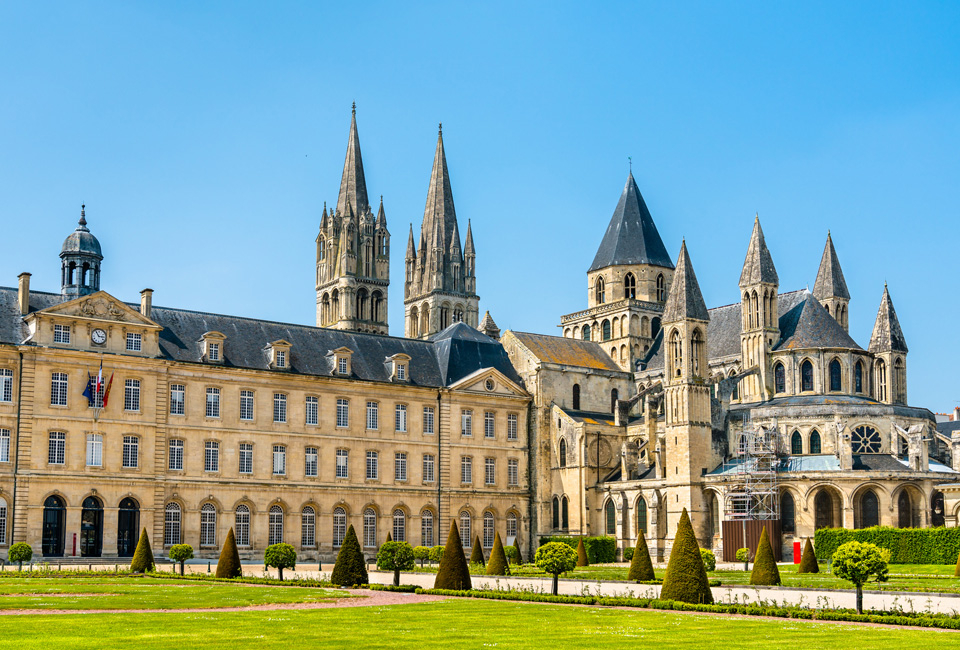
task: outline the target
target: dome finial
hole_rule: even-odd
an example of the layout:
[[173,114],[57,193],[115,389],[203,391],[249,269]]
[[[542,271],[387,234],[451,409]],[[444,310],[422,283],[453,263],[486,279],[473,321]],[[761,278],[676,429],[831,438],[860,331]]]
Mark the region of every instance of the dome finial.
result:
[[85,226],[88,224],[87,223],[85,219],[85,204],[81,204],[81,215],[78,224],[81,226]]

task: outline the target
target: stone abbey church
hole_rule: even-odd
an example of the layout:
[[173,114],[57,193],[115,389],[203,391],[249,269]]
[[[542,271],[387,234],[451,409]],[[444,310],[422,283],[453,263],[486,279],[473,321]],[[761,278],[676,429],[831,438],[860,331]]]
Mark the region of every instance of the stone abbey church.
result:
[[104,252],[88,226],[85,209],[60,251],[61,286],[58,292],[35,291],[23,272],[16,288],[0,288],[0,550],[24,540],[42,557],[130,557],[144,528],[159,552],[176,543],[191,543],[199,557],[216,557],[230,527],[245,558],[259,558],[269,543],[290,542],[304,560],[332,561],[351,523],[370,556],[387,537],[427,546],[442,543],[452,520],[468,546],[476,537],[489,549],[496,533],[531,550],[542,534],[615,535],[620,547],[633,546],[642,530],[656,556],[668,554],[681,511],[688,509],[702,545],[730,554],[758,521],[774,529],[781,556],[822,526],[956,526],[960,502],[960,441],[937,431],[932,412],[907,405],[907,346],[887,287],[883,290],[872,336],[864,348],[848,332],[849,293],[829,234],[812,291],[783,291],[757,218],[738,283],[741,304],[707,308],[685,243],[670,256],[631,173],[589,270],[587,309],[559,317],[562,336],[499,330],[488,312],[480,319],[474,240],[469,219],[462,242],[442,135],[438,138],[419,237],[410,229],[404,259],[404,334],[390,337],[387,323],[391,239],[382,197],[376,210],[369,201],[354,108],[337,203],[323,209],[316,241],[316,327],[156,306],[150,288],[129,303],[100,289]]

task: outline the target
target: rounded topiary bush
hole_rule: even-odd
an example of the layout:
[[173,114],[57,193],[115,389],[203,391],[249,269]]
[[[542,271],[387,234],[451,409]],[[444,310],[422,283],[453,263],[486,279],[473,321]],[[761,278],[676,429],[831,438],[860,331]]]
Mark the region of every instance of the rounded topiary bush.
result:
[[506,555],[498,531],[495,535],[494,544],[489,560],[486,567],[486,575],[509,575],[510,573]]
[[415,561],[414,550],[408,542],[400,542],[388,541],[383,544],[378,551],[376,559],[378,568],[384,570],[394,572],[393,585],[399,587],[400,572],[412,570],[415,566]]
[[441,545],[437,545],[430,548],[429,557],[430,561],[440,564],[445,550],[445,547]]
[[169,557],[180,564],[180,571],[181,575],[184,575],[185,569],[185,561],[194,558],[194,551],[192,546],[188,544],[177,544],[170,547],[168,554]]
[[142,532],[133,557],[131,561],[131,572],[136,573],[145,573],[153,570],[155,563],[147,532],[145,527]]
[[683,508],[660,593],[660,599],[692,603],[713,604],[713,599],[700,551],[686,508]]
[[578,545],[576,550],[577,556],[577,567],[582,567],[589,566],[590,563],[588,557],[582,536],[578,541]]
[[419,562],[419,563],[422,568],[424,561],[430,560],[430,548],[423,546],[417,546],[413,547],[413,551],[414,559]]
[[630,569],[628,573],[628,580],[640,582],[647,582],[655,580],[655,574],[648,548],[643,531],[641,529],[637,544],[632,555]]
[[819,566],[811,540],[807,538],[801,557],[801,561],[798,568],[798,573],[819,573]]
[[33,554],[33,550],[31,546],[24,542],[19,542],[12,545],[8,551],[8,561],[18,563],[18,570],[21,570],[24,562],[29,562],[32,558]]
[[470,563],[484,566],[486,562],[479,536],[477,535],[474,542],[470,559]]
[[635,547],[625,547],[622,552],[623,562],[631,562],[635,552]]
[[293,546],[286,543],[279,543],[268,546],[265,550],[264,559],[265,567],[273,567],[278,569],[278,578],[283,581],[283,568],[295,568],[297,556]]
[[230,578],[241,577],[242,570],[233,527],[230,527],[219,557],[215,575],[218,578]]
[[458,528],[455,520],[451,526],[435,581],[434,589],[467,590],[472,589],[472,583]]
[[714,571],[716,568],[716,559],[715,555],[711,550],[705,549],[701,549],[700,551],[702,559],[704,566],[707,571]]
[[552,595],[558,595],[558,579],[560,574],[573,570],[577,565],[577,553],[568,545],[561,542],[548,542],[537,549],[534,560],[537,567],[553,576],[552,587]]
[[781,580],[766,527],[764,526],[761,532],[760,538],[755,556],[754,566],[751,575],[749,584],[754,585],[777,585],[781,584]]
[[341,547],[330,579],[333,584],[341,586],[350,586],[367,584],[369,580],[366,563],[356,534],[352,523],[348,528]]

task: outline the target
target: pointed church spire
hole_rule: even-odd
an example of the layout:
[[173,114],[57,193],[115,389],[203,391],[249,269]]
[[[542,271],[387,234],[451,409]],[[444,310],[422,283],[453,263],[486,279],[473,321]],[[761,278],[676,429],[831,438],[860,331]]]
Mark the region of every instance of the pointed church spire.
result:
[[670,291],[664,307],[662,322],[666,323],[689,319],[704,321],[709,321],[710,319],[686,246],[683,240]]
[[673,268],[672,260],[667,252],[651,215],[641,195],[631,171],[593,262],[588,272],[615,265],[625,265],[646,264],[668,268]]
[[449,246],[449,252],[451,260],[458,262],[462,260],[462,254],[458,227],[458,223],[454,220],[453,229],[450,239]]
[[386,228],[386,220],[385,211],[383,205],[383,197],[381,194],[380,198],[380,202],[375,224],[376,228],[379,229]]
[[771,255],[766,245],[758,214],[755,221],[739,284],[740,288],[759,283],[779,284],[779,279]]
[[870,352],[909,352],[886,283],[885,283],[880,305],[868,348]]
[[[464,249],[464,255],[467,256],[475,255],[475,251],[472,233],[472,227],[471,222],[468,218],[468,227]],[[486,313],[489,315],[489,312]]]
[[416,259],[416,249],[415,245],[412,224],[411,222],[410,226],[406,256],[406,260]]
[[822,303],[828,298],[835,297],[849,300],[850,296],[834,246],[831,235],[828,230],[828,235],[819,268],[813,292],[814,296]]
[[449,243],[449,236],[456,222],[456,216],[452,192],[445,154],[441,123],[439,132],[423,220],[423,232],[432,235],[439,228],[442,239],[439,247],[446,248]]
[[366,213],[369,207],[356,121],[355,102],[353,107],[346,155],[337,204],[337,213],[346,214],[350,206],[355,215],[362,215]]

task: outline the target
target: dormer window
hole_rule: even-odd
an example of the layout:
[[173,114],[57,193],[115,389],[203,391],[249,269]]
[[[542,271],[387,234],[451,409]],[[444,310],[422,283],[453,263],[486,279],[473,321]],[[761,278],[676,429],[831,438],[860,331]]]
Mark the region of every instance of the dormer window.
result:
[[338,357],[337,360],[338,368],[337,373],[343,375],[348,375],[349,363],[347,357]]
[[409,380],[409,365],[411,357],[403,353],[399,353],[387,358],[385,362],[387,371],[389,372],[391,381],[406,382]]
[[396,369],[396,373],[397,379],[402,381],[406,380],[406,363],[397,363]]
[[71,327],[68,325],[54,324],[54,343],[70,344],[71,340]]
[[225,352],[224,348],[226,336],[219,332],[212,331],[202,334],[202,351],[203,361],[216,364],[223,363]]
[[350,348],[344,346],[328,352],[328,357],[332,357],[333,366],[333,370],[332,374],[342,376],[350,376],[352,373],[351,360],[353,352]]
[[220,361],[220,344],[211,342],[207,344],[207,355],[209,361]]
[[267,351],[269,360],[269,364],[271,368],[279,370],[288,370],[290,366],[290,352],[291,344],[284,340],[278,340],[269,344]]
[[277,368],[286,368],[286,351],[278,350],[275,354],[275,364]]

